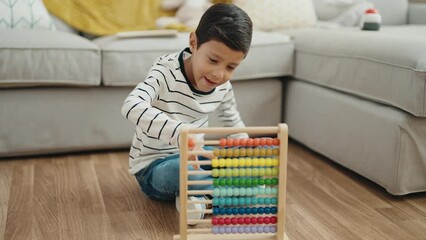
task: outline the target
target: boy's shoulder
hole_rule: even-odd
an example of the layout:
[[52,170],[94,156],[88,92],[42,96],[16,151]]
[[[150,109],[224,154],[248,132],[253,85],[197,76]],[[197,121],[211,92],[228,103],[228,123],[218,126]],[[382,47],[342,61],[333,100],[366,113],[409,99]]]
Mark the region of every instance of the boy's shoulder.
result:
[[164,55],[159,57],[154,61],[153,66],[158,65],[158,66],[162,66],[171,69],[177,69],[175,68],[179,66],[179,56],[181,52],[181,51],[177,52]]

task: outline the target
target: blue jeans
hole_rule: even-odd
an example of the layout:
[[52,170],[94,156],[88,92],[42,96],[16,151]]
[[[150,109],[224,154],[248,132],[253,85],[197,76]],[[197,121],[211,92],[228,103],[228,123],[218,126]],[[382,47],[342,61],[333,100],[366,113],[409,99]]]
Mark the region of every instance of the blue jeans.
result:
[[[179,196],[179,168],[180,158],[178,153],[161,159],[157,159],[148,166],[135,174],[135,176],[143,192],[150,198],[158,200],[175,200],[175,196]],[[212,180],[211,175],[191,175],[187,178],[190,180]],[[200,190],[213,189],[212,185],[190,185],[189,190]],[[200,170],[210,170],[212,166],[201,166]],[[199,156],[199,160],[205,160],[207,159]],[[193,170],[193,166],[189,166],[189,169]],[[211,150],[210,148],[206,147],[205,150]]]

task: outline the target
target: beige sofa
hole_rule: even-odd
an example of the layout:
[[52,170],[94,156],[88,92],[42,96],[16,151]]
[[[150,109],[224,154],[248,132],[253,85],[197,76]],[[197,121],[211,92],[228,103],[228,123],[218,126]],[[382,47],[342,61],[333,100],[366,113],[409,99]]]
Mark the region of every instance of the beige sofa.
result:
[[[238,69],[233,80],[238,106],[247,126],[274,125],[282,121],[289,123],[290,136],[301,143],[384,187],[389,192],[397,195],[426,190],[426,110],[425,103],[426,27],[406,25],[410,22],[426,24],[425,5],[410,5],[404,0],[393,0],[390,6],[386,0],[375,0],[386,25],[379,32],[361,32],[358,28],[340,29],[304,29],[269,32],[255,32],[252,47],[245,61]],[[105,149],[125,149],[129,147],[134,127],[120,115],[120,107],[125,97],[137,83],[143,80],[152,62],[157,56],[186,47],[188,35],[183,32],[175,38],[147,38],[119,39],[113,36],[102,37],[91,40],[80,37],[72,30],[58,21],[57,25],[62,31],[46,32],[0,30],[0,158],[38,154]],[[216,118],[212,116],[211,125],[219,125]]]

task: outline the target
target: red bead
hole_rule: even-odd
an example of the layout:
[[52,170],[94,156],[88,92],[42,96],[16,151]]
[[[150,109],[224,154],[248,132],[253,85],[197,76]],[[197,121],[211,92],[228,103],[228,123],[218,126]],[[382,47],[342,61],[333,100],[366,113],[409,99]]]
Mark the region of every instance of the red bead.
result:
[[219,144],[221,147],[226,147],[226,141],[227,143],[226,139],[220,139]]
[[257,224],[258,221],[256,217],[252,217],[254,218],[251,218],[251,223],[253,224]]
[[195,143],[193,138],[189,138],[188,141],[188,147],[192,149],[194,146],[195,148]]
[[253,145],[255,146],[259,146],[260,142],[259,138],[255,138],[253,141]]
[[245,217],[244,220],[245,224],[250,224],[251,222],[251,221],[249,217]]
[[265,225],[266,224],[270,224],[271,222],[269,217],[265,217],[264,220]]
[[271,146],[273,144],[273,140],[271,138],[267,138],[269,139],[266,139],[266,144],[267,146]]
[[266,139],[265,138],[261,138],[259,141],[259,143],[261,146],[265,146],[266,144]]
[[238,224],[244,224],[244,218],[240,217],[238,219]]
[[223,218],[219,218],[218,220],[218,224],[221,225],[223,225],[225,222]]
[[262,217],[258,217],[257,221],[259,225],[260,224],[263,224],[264,222],[264,218]]
[[238,219],[234,217],[235,218],[231,218],[231,222],[234,226],[235,225],[238,223]]
[[270,219],[272,224],[278,223],[277,222],[277,218],[275,217],[271,217]]
[[231,219],[229,218],[225,218],[224,220],[226,225],[230,225],[231,223]]
[[213,225],[217,225],[218,223],[218,219],[215,217],[212,218],[212,223]]

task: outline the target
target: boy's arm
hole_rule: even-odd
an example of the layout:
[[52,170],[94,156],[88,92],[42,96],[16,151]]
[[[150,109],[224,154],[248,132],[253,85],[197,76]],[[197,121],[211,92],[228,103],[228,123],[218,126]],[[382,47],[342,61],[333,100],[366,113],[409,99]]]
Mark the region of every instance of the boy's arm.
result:
[[[225,96],[224,100],[223,101],[220,105],[218,109],[219,111],[219,119],[223,124],[224,127],[245,127],[245,125],[241,118],[240,114],[237,109],[237,104],[234,95],[233,89],[231,88],[230,88]],[[241,133],[237,134],[233,134],[228,137],[235,138],[248,138],[248,135],[245,133]]]
[[144,82],[138,84],[125,100],[121,110],[122,115],[132,122],[138,127],[141,128],[146,135],[151,138],[159,139],[174,146],[178,146],[178,137],[182,123],[167,116],[164,112],[157,108],[152,106],[152,103],[157,100],[161,85],[164,80],[165,76],[160,69],[153,67],[150,71],[148,76]]

